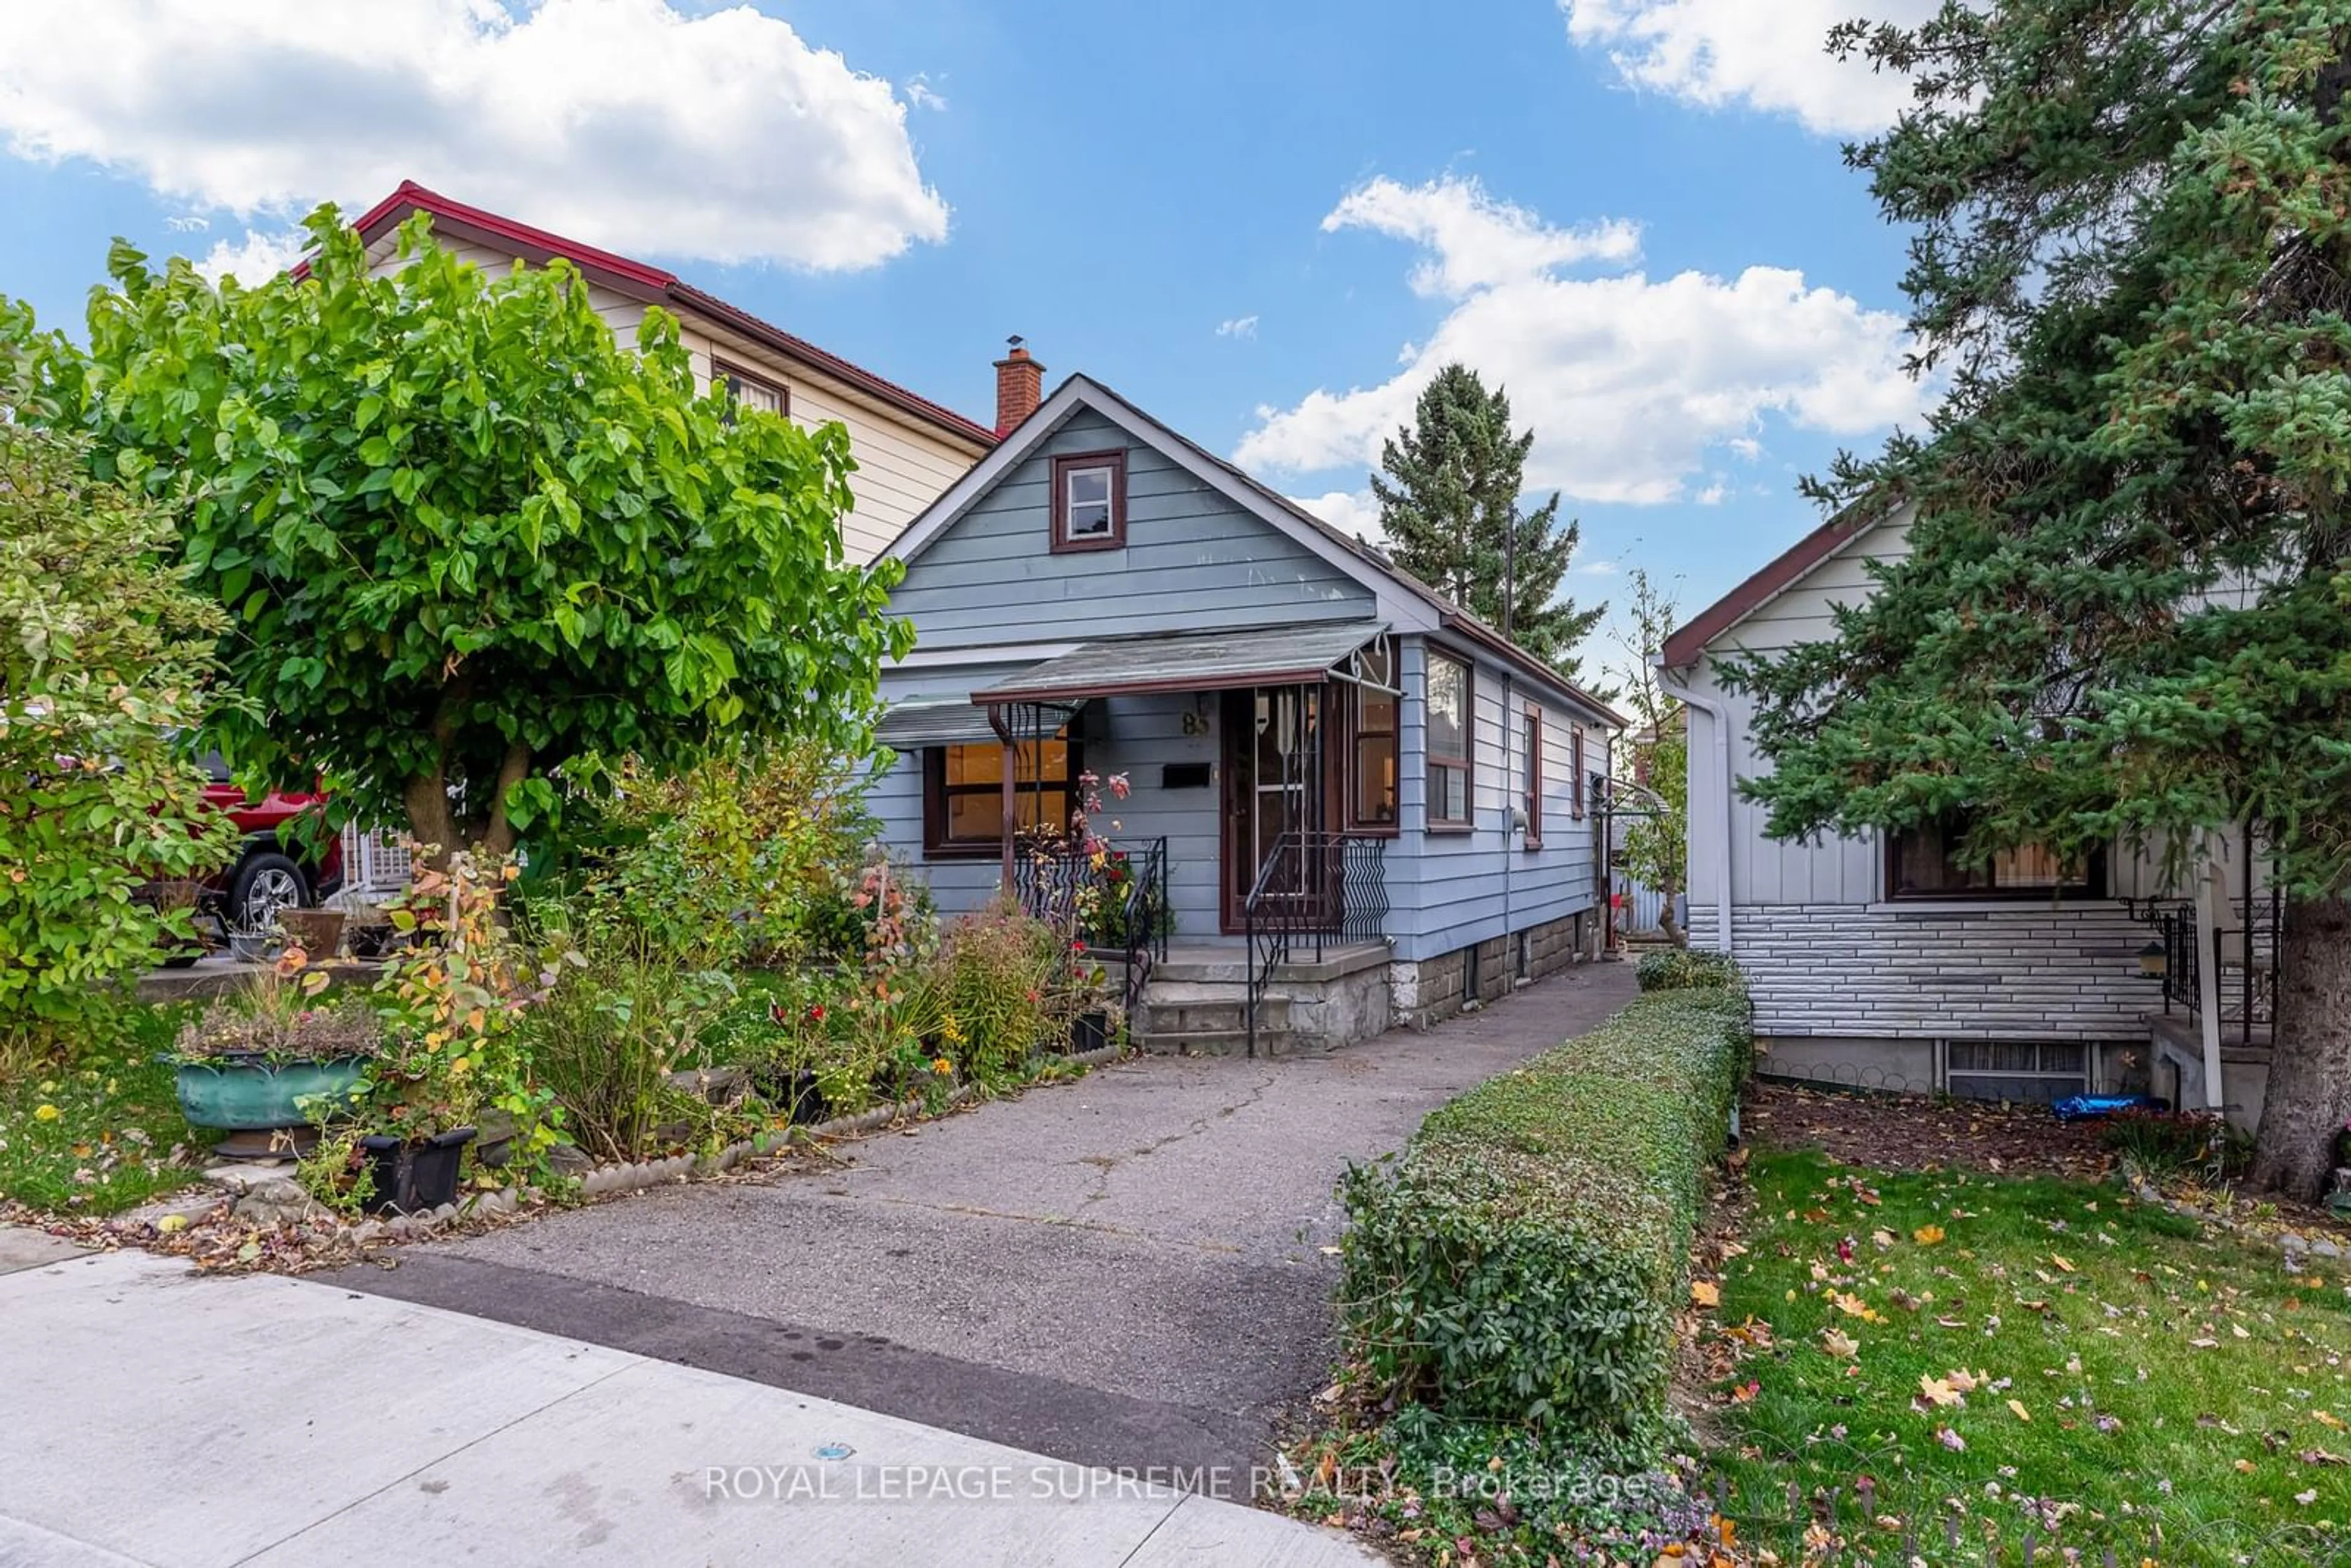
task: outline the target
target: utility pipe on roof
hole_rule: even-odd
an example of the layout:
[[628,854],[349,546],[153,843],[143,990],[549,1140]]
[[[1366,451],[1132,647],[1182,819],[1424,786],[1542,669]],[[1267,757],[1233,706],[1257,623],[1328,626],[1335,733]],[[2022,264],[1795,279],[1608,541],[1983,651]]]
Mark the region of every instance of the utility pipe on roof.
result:
[[1718,951],[1732,955],[1731,841],[1734,786],[1729,743],[1729,716],[1727,704],[1719,696],[1703,695],[1678,680],[1661,657],[1654,661],[1662,686],[1691,708],[1708,716],[1721,796],[1720,829],[1715,862]]

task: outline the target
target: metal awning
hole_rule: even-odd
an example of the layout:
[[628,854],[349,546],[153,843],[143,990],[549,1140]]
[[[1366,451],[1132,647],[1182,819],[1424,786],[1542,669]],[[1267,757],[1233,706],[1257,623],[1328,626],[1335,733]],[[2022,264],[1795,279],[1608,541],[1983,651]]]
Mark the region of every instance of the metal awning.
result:
[[1177,633],[1092,642],[975,691],[969,700],[976,705],[1079,702],[1092,697],[1168,691],[1188,692],[1321,682],[1353,653],[1386,632],[1385,623],[1374,620],[1234,632]]
[[914,695],[893,702],[875,728],[875,740],[900,752],[946,745],[996,743],[998,738],[989,723],[986,708],[975,706],[969,692]]

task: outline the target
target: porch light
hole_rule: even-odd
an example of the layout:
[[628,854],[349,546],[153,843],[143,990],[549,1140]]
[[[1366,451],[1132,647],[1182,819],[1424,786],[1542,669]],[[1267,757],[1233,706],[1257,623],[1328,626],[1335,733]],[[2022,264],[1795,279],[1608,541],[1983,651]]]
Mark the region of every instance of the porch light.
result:
[[2160,941],[2149,940],[2137,954],[2140,975],[2145,978],[2159,980],[2167,977],[2168,960],[2165,947]]

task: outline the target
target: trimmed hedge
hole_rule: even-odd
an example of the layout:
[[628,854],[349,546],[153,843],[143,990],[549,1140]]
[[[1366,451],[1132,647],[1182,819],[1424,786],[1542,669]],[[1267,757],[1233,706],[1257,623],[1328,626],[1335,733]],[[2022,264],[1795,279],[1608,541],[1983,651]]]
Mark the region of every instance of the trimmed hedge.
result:
[[1649,992],[1685,989],[1735,989],[1742,984],[1740,976],[1729,956],[1717,952],[1667,948],[1646,953],[1636,962],[1635,976],[1639,990]]
[[1748,1069],[1751,1039],[1744,994],[1732,989],[1644,996],[1594,1030],[1466,1092],[1432,1113],[1394,1162],[1352,1168],[1339,1187],[1353,1221],[1344,1241],[1339,1308],[1345,1349],[1397,1394],[1456,1416],[1551,1429],[1613,1447],[1657,1434],[1669,1383],[1672,1319],[1686,1299],[1687,1258],[1702,1207],[1705,1167],[1725,1151],[1731,1104]]

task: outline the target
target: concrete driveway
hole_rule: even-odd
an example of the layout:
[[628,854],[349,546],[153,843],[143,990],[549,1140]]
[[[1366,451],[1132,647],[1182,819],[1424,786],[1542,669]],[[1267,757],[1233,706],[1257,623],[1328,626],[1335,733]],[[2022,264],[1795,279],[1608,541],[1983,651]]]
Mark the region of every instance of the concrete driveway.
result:
[[1630,967],[1605,963],[1572,970],[1428,1033],[1397,1032],[1336,1054],[1278,1061],[1149,1057],[925,1125],[839,1146],[838,1164],[753,1183],[677,1186],[457,1242],[402,1249],[396,1270],[360,1267],[329,1277],[348,1288],[434,1304],[794,1389],[1080,1463],[1147,1470],[1219,1469],[1236,1477],[1269,1461],[1275,1426],[1328,1378],[1332,1352],[1329,1305],[1343,1216],[1332,1190],[1347,1164],[1395,1150],[1428,1111],[1462,1089],[1592,1026],[1633,995]]

